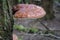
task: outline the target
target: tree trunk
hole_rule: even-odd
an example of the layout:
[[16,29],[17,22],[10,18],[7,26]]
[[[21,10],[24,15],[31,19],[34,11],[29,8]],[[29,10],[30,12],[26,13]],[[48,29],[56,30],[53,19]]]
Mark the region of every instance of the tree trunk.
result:
[[47,14],[46,15],[46,19],[52,19],[56,16],[54,16],[53,7],[53,0],[41,0],[41,4],[42,6],[45,10]]
[[0,33],[3,40],[12,40],[12,38],[13,26],[14,21],[13,20],[12,11],[10,3],[12,3],[8,0],[0,0],[1,7],[0,8],[1,8],[0,13],[0,24],[3,31],[3,34],[2,32]]
[[40,6],[41,5],[41,1],[39,0],[30,0],[30,3],[35,4]]

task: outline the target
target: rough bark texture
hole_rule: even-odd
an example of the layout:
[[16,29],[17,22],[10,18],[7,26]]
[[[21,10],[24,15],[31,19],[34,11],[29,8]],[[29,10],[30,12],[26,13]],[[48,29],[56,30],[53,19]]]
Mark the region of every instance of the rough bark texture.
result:
[[53,0],[41,0],[41,4],[42,6],[45,10],[47,14],[46,17],[46,19],[53,19],[54,17],[53,6]]
[[0,12],[1,10],[0,15],[0,20],[1,26],[0,27],[2,28],[3,34],[2,32],[0,33],[3,40],[12,40],[12,36],[13,26],[13,19],[11,7],[10,3],[12,3],[8,0],[0,0],[1,4],[1,8]]
[[37,0],[30,0],[29,3],[31,4],[35,4],[40,6],[41,4],[40,0],[39,1]]

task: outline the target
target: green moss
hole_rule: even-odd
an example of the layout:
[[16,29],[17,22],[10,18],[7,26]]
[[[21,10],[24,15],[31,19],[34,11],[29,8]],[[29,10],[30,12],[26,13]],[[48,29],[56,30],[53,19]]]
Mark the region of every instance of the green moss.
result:
[[29,31],[29,33],[37,33],[38,31],[38,29],[36,28],[30,28]]
[[17,30],[22,31],[25,29],[23,25],[14,25],[14,27],[13,28]]

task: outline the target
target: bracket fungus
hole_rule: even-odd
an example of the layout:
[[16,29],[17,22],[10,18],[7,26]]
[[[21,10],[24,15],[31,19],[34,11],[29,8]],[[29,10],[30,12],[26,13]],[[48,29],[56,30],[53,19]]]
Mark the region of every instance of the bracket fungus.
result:
[[13,11],[15,11],[14,17],[17,18],[41,18],[45,16],[46,14],[46,13],[42,7],[32,4],[18,4],[13,7]]
[[16,34],[13,34],[13,40],[18,40],[18,38]]

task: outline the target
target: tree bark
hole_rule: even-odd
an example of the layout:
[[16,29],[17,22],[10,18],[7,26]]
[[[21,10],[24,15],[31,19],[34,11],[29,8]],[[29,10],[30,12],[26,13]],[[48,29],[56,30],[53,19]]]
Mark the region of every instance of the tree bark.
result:
[[0,0],[1,4],[0,2],[1,6],[0,15],[0,24],[2,28],[3,32],[3,34],[1,31],[1,36],[3,40],[12,40],[12,36],[13,28],[13,24],[14,24],[12,12],[11,5],[10,3],[12,3],[8,0]]
[[41,5],[41,1],[39,0],[30,0],[30,3],[35,4],[40,6]]
[[46,13],[47,13],[45,18],[48,19],[52,19],[56,16],[54,16],[53,7],[53,0],[41,0],[41,4],[44,9],[45,9]]

